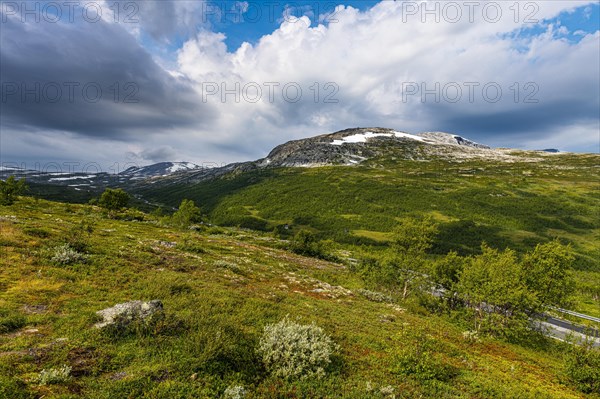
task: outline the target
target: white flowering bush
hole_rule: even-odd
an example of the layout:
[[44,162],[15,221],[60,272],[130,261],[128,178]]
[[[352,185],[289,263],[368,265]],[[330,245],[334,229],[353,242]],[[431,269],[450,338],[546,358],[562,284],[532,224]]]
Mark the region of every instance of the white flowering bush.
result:
[[479,335],[477,331],[467,330],[469,331],[465,331],[462,333],[463,339],[464,339],[472,343],[477,342],[479,342]]
[[388,295],[378,292],[372,291],[365,289],[360,288],[357,292],[369,300],[375,302],[392,303],[393,301],[392,297]]
[[67,265],[83,261],[86,259],[86,255],[81,253],[77,251],[67,244],[63,244],[54,248],[54,255],[51,260],[55,263],[62,265]]
[[223,399],[243,399],[246,397],[247,393],[246,389],[243,386],[239,385],[233,385],[226,388],[223,395]]
[[319,378],[325,375],[325,369],[331,362],[331,356],[339,348],[328,335],[319,327],[313,323],[309,325],[302,325],[289,320],[287,316],[276,324],[267,325],[259,342],[258,351],[266,368],[275,376],[283,378],[303,378],[314,377]]
[[66,365],[64,365],[59,368],[44,369],[38,374],[37,381],[39,385],[43,385],[56,384],[65,382],[70,379],[71,367]]
[[395,388],[390,385],[386,385],[388,386],[381,387],[379,391],[384,398],[395,399],[396,395],[395,394]]

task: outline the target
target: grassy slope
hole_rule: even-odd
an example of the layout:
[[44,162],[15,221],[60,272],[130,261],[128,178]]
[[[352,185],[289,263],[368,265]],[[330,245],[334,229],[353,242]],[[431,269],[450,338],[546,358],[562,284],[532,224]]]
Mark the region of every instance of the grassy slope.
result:
[[538,243],[558,237],[572,243],[577,254],[576,268],[580,287],[576,309],[600,317],[597,288],[600,284],[600,195],[599,156],[566,154],[546,156],[542,162],[501,163],[494,161],[472,160],[460,162],[440,161],[424,162],[393,160],[393,153],[355,167],[299,168],[277,169],[239,175],[190,186],[172,186],[162,190],[141,191],[145,196],[176,206],[182,198],[194,199],[217,224],[236,225],[257,229],[270,230],[279,225],[290,224],[292,230],[307,227],[319,232],[323,238],[330,238],[347,245],[383,246],[398,217],[428,215],[439,221],[441,231],[434,249],[435,253],[444,254],[453,249],[463,254],[477,253],[482,241],[499,248],[510,247],[519,251],[529,250]]
[[[250,397],[382,397],[378,387],[390,385],[403,397],[526,398],[570,398],[583,397],[564,382],[561,357],[564,350],[562,342],[523,346],[488,340],[472,344],[462,338],[463,328],[440,317],[428,315],[410,303],[407,310],[366,300],[360,296],[311,292],[321,281],[355,290],[361,283],[340,265],[297,256],[280,249],[279,241],[238,230],[225,230],[226,234],[213,235],[174,231],[151,222],[124,222],[104,218],[95,207],[28,200],[0,209],[1,246],[0,269],[0,317],[25,317],[23,326],[0,336],[0,397],[76,397],[107,398],[144,397],[153,398],[216,397],[228,384],[239,381],[251,389]],[[330,376],[319,382],[288,383],[267,377],[258,365],[253,350],[264,325],[288,315],[321,325],[341,347],[341,356],[336,359]],[[171,321],[156,336],[132,336],[115,339],[107,337],[90,327],[95,321],[94,312],[122,301],[162,299]],[[447,381],[424,381],[394,374],[394,352],[417,344],[426,336],[436,340],[436,361],[453,366],[459,372]],[[51,264],[52,248],[62,243],[66,235],[82,220],[96,225],[90,238],[89,263],[61,268]],[[63,384],[39,387],[32,380],[43,369],[64,364],[72,365],[75,377]],[[160,241],[179,243],[174,249]],[[376,391],[367,393],[367,381]]]

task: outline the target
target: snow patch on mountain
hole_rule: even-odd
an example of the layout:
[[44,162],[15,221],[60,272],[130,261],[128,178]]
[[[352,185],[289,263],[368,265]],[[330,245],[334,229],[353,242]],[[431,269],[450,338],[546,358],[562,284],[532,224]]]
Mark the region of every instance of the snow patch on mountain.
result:
[[167,168],[167,169],[169,173],[173,173],[184,170],[189,170],[198,168],[198,165],[188,162],[175,162],[171,167]]
[[163,162],[141,167],[131,167],[122,172],[118,175],[124,177],[131,179],[141,179],[160,176],[165,176],[184,171],[188,171],[200,168],[198,165],[190,162]]
[[79,176],[65,177],[60,177],[52,178],[48,179],[49,182],[56,181],[65,181],[72,180],[87,179],[91,179],[96,177],[96,175],[87,175],[83,176]]
[[334,145],[341,145],[349,143],[366,143],[368,139],[379,137],[387,137],[406,138],[423,142],[428,142],[425,138],[403,132],[393,131],[389,133],[375,133],[371,131],[364,132],[344,137],[338,140],[334,140],[329,144]]

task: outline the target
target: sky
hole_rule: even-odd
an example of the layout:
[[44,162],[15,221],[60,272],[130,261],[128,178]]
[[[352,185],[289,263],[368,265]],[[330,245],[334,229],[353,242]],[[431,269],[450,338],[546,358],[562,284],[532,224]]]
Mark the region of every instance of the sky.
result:
[[49,164],[82,170],[122,171],[130,166],[166,161],[190,161],[199,165],[212,166],[264,157],[273,147],[284,142],[353,127],[387,127],[413,134],[428,131],[450,132],[491,146],[530,149],[557,148],[564,151],[600,153],[600,10],[599,1],[325,1],[80,1],[75,2],[5,1],[0,2],[0,162],[43,170]]

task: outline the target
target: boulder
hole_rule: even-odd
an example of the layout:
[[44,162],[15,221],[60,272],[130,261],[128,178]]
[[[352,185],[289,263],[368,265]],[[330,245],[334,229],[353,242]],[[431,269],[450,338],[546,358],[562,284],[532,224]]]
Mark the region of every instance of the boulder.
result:
[[137,300],[118,304],[112,307],[101,310],[95,313],[102,317],[104,321],[95,324],[95,328],[103,328],[109,326],[125,327],[133,321],[146,321],[159,312],[163,312],[163,303],[159,300],[154,300],[147,302]]

